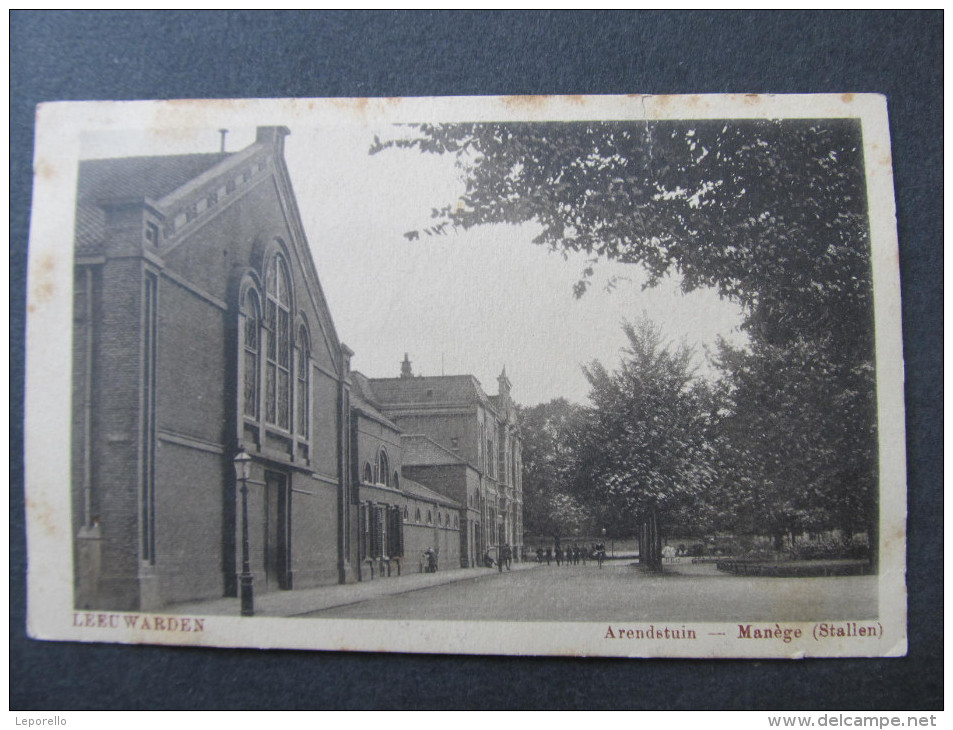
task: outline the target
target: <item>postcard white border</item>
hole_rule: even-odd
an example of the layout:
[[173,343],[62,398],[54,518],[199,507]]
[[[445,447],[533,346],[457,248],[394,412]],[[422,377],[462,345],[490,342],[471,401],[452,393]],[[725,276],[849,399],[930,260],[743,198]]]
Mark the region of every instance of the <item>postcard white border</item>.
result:
[[[899,261],[886,99],[878,95],[740,95],[539,97],[455,97],[384,99],[204,100],[117,102],[59,102],[42,105],[37,111],[27,296],[25,424],[25,492],[28,566],[27,587],[28,635],[37,639],[239,647],[485,654],[735,658],[854,656],[903,656],[907,648],[905,568],[906,526],[906,475]],[[401,621],[204,617],[201,632],[175,632],[89,626],[74,613],[70,507],[70,358],[73,263],[74,204],[81,132],[145,128],[188,129],[230,126],[342,124],[364,121],[558,121],[674,119],[849,118],[862,122],[872,249],[879,419],[880,510],[879,637],[820,642],[811,636],[816,623],[783,623],[783,628],[801,628],[802,638],[789,642],[737,640],[737,624],[689,624],[701,637],[698,642],[652,642],[605,638],[608,624],[516,622]],[[665,623],[637,621],[623,626],[637,631]]]

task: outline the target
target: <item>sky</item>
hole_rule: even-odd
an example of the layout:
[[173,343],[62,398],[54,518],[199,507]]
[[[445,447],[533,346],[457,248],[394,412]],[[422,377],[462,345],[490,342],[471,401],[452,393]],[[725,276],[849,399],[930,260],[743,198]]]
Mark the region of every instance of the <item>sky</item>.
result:
[[[677,280],[669,279],[652,289],[642,289],[645,276],[637,265],[597,263],[594,284],[582,298],[574,298],[573,289],[587,263],[584,254],[565,256],[531,243],[539,228],[535,224],[483,226],[438,237],[409,241],[403,234],[431,224],[431,210],[455,202],[464,187],[453,157],[421,154],[415,150],[387,150],[374,156],[367,153],[376,134],[383,140],[394,134],[394,126],[383,124],[294,128],[286,141],[285,157],[315,264],[340,339],[356,352],[351,365],[370,377],[397,377],[405,352],[418,375],[474,374],[489,394],[497,393],[497,377],[505,366],[515,401],[527,406],[561,397],[584,404],[589,388],[581,367],[595,359],[614,369],[626,342],[621,323],[645,316],[660,326],[666,339],[694,347],[700,375],[713,375],[704,355],[720,335],[735,344],[744,344],[739,307],[706,290],[682,295]],[[83,137],[84,158],[219,151],[218,130],[178,132],[93,133]],[[254,141],[254,129],[232,129],[226,138],[227,150],[235,152]],[[618,286],[607,292],[603,285],[612,276],[618,277]]]

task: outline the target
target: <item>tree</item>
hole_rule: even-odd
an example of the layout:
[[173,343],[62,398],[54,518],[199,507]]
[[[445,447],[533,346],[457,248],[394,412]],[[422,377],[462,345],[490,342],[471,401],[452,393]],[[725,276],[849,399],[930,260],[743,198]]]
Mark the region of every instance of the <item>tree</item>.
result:
[[680,510],[701,497],[713,479],[711,436],[718,413],[713,390],[705,380],[696,377],[691,363],[692,351],[684,346],[674,348],[662,340],[660,329],[644,319],[623,326],[628,341],[619,370],[611,372],[595,361],[584,370],[591,385],[591,410],[583,431],[576,432],[576,490],[590,502],[601,504],[632,532],[640,534],[640,563],[661,570],[661,540],[663,515]]
[[[864,528],[873,544],[877,522],[877,466],[874,393],[869,388],[853,391],[844,386],[851,378],[860,383],[868,373],[837,374],[837,367],[814,342],[801,339],[783,346],[754,341],[750,350],[741,350],[722,344],[718,360],[730,385],[725,401],[730,415],[724,419],[720,445],[725,465],[723,476],[733,485],[728,497],[743,519],[735,518],[734,525],[743,531],[766,532],[773,535],[779,548],[783,534],[839,528],[848,536]],[[843,429],[843,423],[852,423],[853,429]]]
[[575,422],[582,416],[582,408],[561,397],[548,403],[518,409],[522,442],[523,478],[523,511],[526,530],[532,534],[554,538],[586,531],[590,523],[590,513],[571,493],[569,483],[573,453],[568,435]]
[[[836,513],[844,524],[864,514],[872,546],[876,529],[876,428],[872,292],[864,165],[859,122],[855,120],[786,120],[515,123],[416,125],[409,136],[373,144],[372,154],[388,148],[411,148],[427,153],[455,155],[467,181],[464,196],[433,212],[434,224],[423,232],[432,236],[487,223],[538,223],[542,230],[534,242],[560,252],[581,251],[593,256],[643,266],[651,286],[670,273],[679,277],[684,291],[707,286],[741,305],[752,346],[747,357],[737,354],[726,374],[736,379],[734,437],[722,436],[725,469],[722,494],[736,490],[735,499],[775,525],[823,521]],[[590,286],[593,269],[588,267],[576,288],[579,296]],[[758,466],[758,459],[773,453],[773,465]]]
[[[418,135],[374,144],[371,153],[394,147],[456,155],[467,179],[463,198],[433,212],[436,223],[424,232],[441,236],[451,227],[467,228],[488,223],[538,222],[543,228],[535,242],[558,251],[582,251],[600,257],[644,266],[652,285],[668,273],[679,274],[685,291],[708,286],[746,307],[751,315],[748,325],[772,339],[796,332],[836,329],[840,340],[853,343],[869,356],[870,332],[856,323],[869,324],[871,291],[864,175],[859,124],[851,120],[782,120],[680,121],[525,124],[521,123],[417,125]],[[586,270],[578,291],[585,291],[590,270]]]

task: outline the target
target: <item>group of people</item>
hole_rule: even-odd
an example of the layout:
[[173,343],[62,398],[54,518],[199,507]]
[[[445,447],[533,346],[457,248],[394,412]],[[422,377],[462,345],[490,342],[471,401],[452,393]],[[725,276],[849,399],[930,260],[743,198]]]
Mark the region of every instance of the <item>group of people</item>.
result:
[[605,556],[605,547],[603,543],[594,543],[588,546],[581,546],[575,545],[563,547],[557,542],[553,548],[546,548],[538,547],[536,551],[536,563],[545,562],[549,566],[554,558],[558,567],[563,564],[570,565],[587,564],[590,560],[599,562],[600,568]]
[[488,548],[484,555],[484,566],[490,568],[496,566],[501,573],[504,567],[508,570],[512,570],[512,564],[513,552],[511,547],[508,542],[502,545],[499,549],[499,557],[495,562]]

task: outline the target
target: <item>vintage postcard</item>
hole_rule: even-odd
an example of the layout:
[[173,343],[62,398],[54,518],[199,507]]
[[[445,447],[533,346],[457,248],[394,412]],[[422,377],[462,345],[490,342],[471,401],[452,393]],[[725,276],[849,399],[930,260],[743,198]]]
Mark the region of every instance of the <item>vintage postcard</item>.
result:
[[904,408],[898,258],[886,101],[881,96],[845,94],[182,101],[51,103],[38,109],[28,291],[26,434],[29,635],[50,640],[399,652],[706,658],[900,656],[906,653]]

